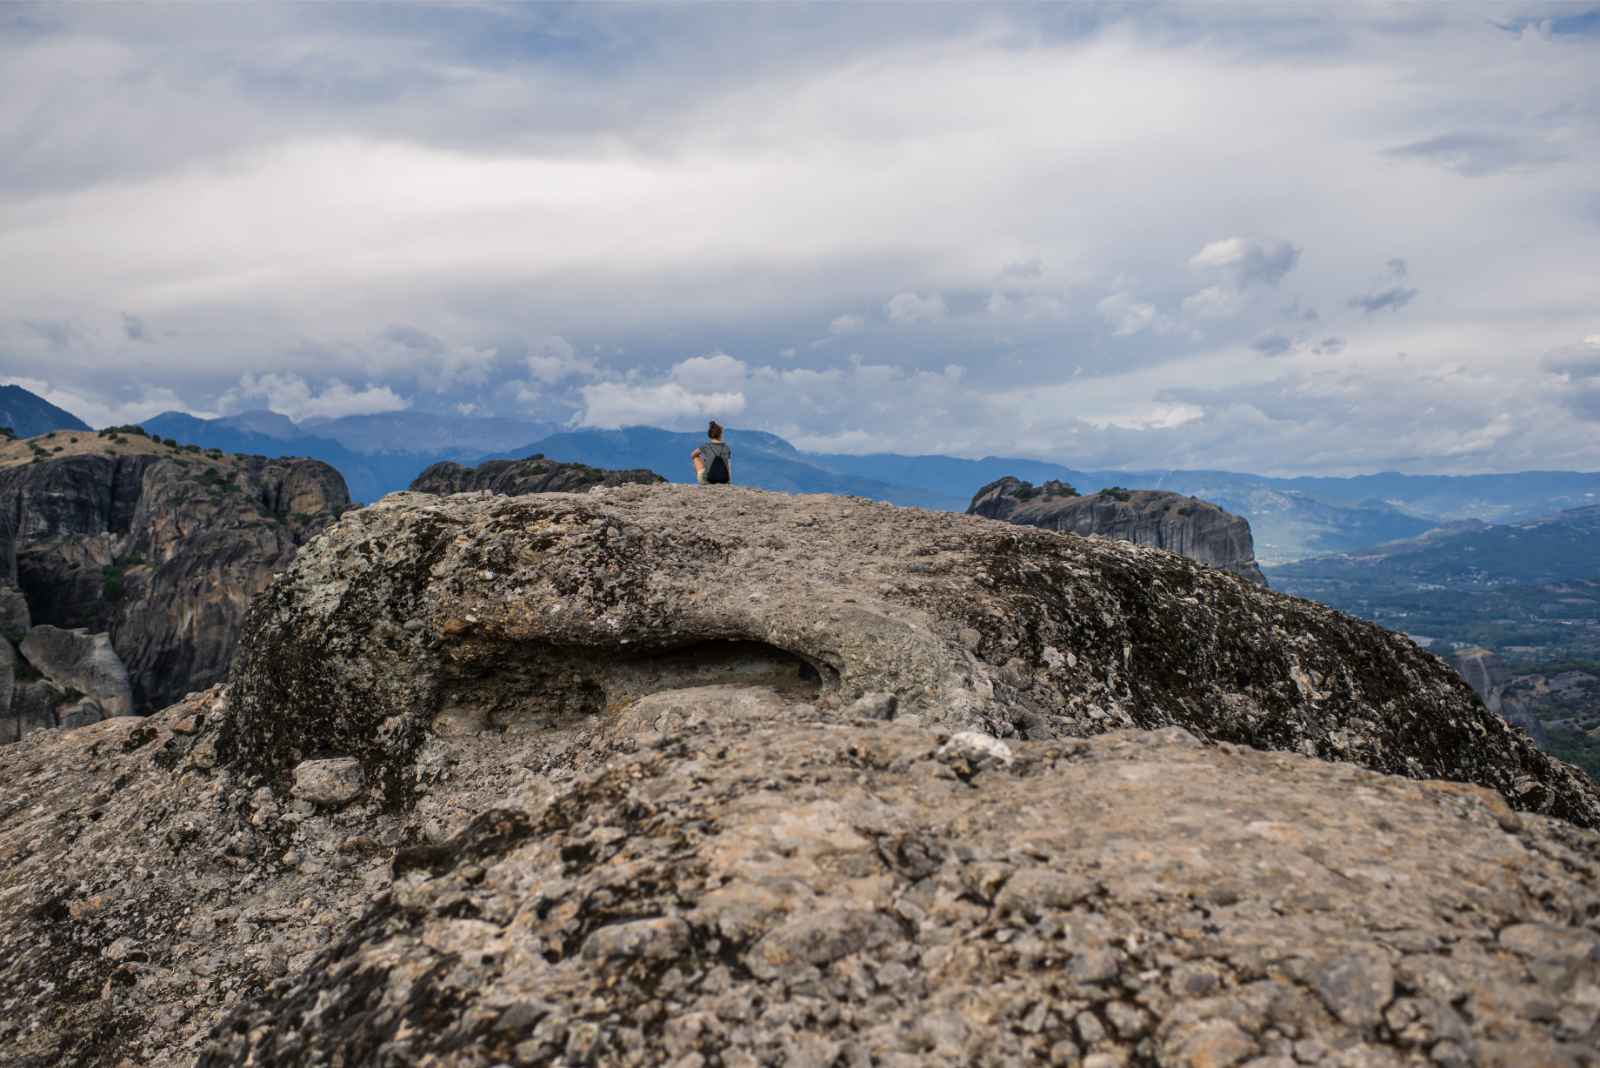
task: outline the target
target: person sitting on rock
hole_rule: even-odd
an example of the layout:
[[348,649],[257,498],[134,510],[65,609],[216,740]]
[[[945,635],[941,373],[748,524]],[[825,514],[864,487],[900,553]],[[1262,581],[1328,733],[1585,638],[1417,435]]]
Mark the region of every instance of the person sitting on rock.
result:
[[723,440],[723,426],[711,419],[708,428],[708,440],[691,453],[697,480],[699,484],[726,484],[731,482],[731,449]]

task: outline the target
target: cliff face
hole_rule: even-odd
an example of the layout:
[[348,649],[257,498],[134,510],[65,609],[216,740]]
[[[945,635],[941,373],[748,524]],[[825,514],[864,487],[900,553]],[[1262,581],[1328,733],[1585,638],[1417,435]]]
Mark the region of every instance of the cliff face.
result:
[[[134,435],[61,432],[0,447],[0,524],[9,532],[10,584],[0,583],[0,618],[26,613],[12,640],[20,642],[30,626],[110,635],[110,648],[125,667],[136,712],[161,707],[185,693],[219,681],[227,667],[249,599],[289,562],[298,546],[350,505],[342,480],[329,466],[313,461],[231,456],[176,448]],[[79,688],[43,664],[32,665],[69,695]],[[42,692],[30,699],[48,706],[52,697]],[[20,718],[9,733],[24,733]]]
[[596,468],[583,464],[557,462],[539,456],[525,459],[486,461],[474,469],[452,462],[439,462],[425,469],[411,484],[410,491],[434,494],[449,494],[474,491],[485,491],[508,496],[547,492],[581,492],[596,486],[665,483],[665,479],[654,472],[642,469],[614,470]]
[[1600,836],[1531,809],[1593,825],[1600,812],[1588,787],[1484,710],[1457,675],[1398,636],[1152,549],[836,498],[633,486],[527,497],[398,495],[338,520],[253,605],[230,683],[150,717],[34,735],[0,755],[0,1040],[17,1066],[427,1064],[450,1068],[551,1064],[1081,1065],[1505,1065],[1586,1063],[1600,1039]]
[[1098,535],[1163,549],[1233,573],[1261,586],[1268,584],[1255,559],[1253,541],[1248,521],[1200,499],[1159,491],[1137,490],[1109,490],[1083,497],[1057,481],[1038,487],[1007,476],[980,489],[968,507],[969,514],[1078,535]]

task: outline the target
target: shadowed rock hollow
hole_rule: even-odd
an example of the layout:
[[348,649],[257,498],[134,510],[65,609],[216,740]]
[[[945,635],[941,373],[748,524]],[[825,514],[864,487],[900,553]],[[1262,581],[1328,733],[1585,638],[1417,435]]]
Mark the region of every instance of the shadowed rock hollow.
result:
[[1504,784],[1515,802],[1592,823],[1593,794],[1482,709],[1455,674],[1399,637],[1154,550],[834,498],[636,485],[577,497],[397,496],[336,523],[252,607],[233,683],[149,717],[34,735],[0,751],[0,1045],[16,1066],[592,1065],[763,1066],[1063,1065],[1228,1068],[1592,1065],[1600,1036],[1600,835],[1551,816],[1513,811],[1500,792],[1198,738],[1234,736]]
[[436,498],[399,494],[346,517],[298,556],[293,566],[253,607],[232,679],[234,707],[224,752],[237,769],[279,781],[301,759],[327,755],[357,757],[396,805],[406,800],[415,752],[431,736],[562,727],[616,707],[642,690],[631,679],[654,673],[657,690],[696,683],[664,661],[788,670],[831,709],[861,703],[923,724],[1028,739],[1084,736],[1122,727],[1183,726],[1202,738],[1305,753],[1408,776],[1474,782],[1499,790],[1516,806],[1592,826],[1600,821],[1600,796],[1589,779],[1547,756],[1479,704],[1460,676],[1401,636],[1162,552],[1113,541],[1072,537],[852,499],[674,486],[626,486],[577,495]]

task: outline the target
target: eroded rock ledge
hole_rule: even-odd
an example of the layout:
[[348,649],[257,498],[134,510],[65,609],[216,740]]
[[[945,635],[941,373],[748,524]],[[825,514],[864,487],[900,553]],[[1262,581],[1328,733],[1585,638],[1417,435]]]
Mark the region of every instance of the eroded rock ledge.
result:
[[232,679],[235,713],[222,740],[224,758],[238,771],[280,783],[303,758],[354,756],[394,806],[408,802],[416,752],[432,735],[552,728],[615,708],[642,693],[705,682],[707,674],[783,675],[809,686],[825,708],[861,703],[929,725],[1032,740],[1084,736],[1124,727],[1182,726],[1199,737],[1352,762],[1403,776],[1473,782],[1500,791],[1514,806],[1593,826],[1600,822],[1600,795],[1589,779],[1546,755],[1479,704],[1457,674],[1401,636],[1162,552],[852,499],[678,486],[627,486],[579,494],[510,498],[397,495],[346,517],[305,550],[252,609]]

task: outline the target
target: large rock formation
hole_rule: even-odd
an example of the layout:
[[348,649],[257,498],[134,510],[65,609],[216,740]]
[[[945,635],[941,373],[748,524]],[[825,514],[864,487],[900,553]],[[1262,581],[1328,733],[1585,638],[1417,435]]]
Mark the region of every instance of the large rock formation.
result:
[[[34,735],[0,752],[0,1045],[17,1068],[74,1065],[802,1065],[1365,1066],[1591,1064],[1600,1032],[1600,835],[1511,802],[1594,823],[1595,795],[1482,708],[1459,677],[1400,637],[1150,549],[832,498],[636,486],[524,498],[399,496],[341,519],[254,606],[231,683],[150,717]],[[1504,792],[1200,738],[1199,734],[1489,782]]]
[[1009,476],[986,485],[974,495],[967,514],[1082,535],[1098,535],[1163,549],[1239,575],[1263,587],[1268,583],[1255,558],[1249,521],[1196,498],[1162,491],[1110,489],[1085,497],[1061,482],[1050,481],[1039,487]]
[[[1526,700],[1506,701],[1506,689],[1513,679],[1503,660],[1493,651],[1478,647],[1468,647],[1455,650],[1451,658],[1453,665],[1489,710],[1506,718],[1509,723],[1527,732],[1543,748],[1548,749],[1549,735],[1540,718],[1533,713]],[[1530,687],[1522,687],[1519,692],[1525,694],[1531,691]]]
[[105,634],[91,635],[81,629],[67,630],[47,625],[40,625],[32,628],[20,646],[20,652],[30,665],[47,679],[93,700],[103,714],[97,718],[132,714],[132,690],[126,668],[113,649],[109,636]]
[[414,782],[414,756],[438,730],[526,729],[582,720],[644,690],[713,671],[810,673],[826,700],[845,704],[882,693],[921,723],[1034,739],[1085,735],[1125,726],[1182,726],[1204,738],[1301,752],[1403,775],[1474,782],[1499,790],[1518,806],[1600,825],[1600,792],[1588,778],[1551,759],[1481,706],[1458,675],[1399,635],[1167,553],[1119,541],[1081,538],[851,499],[673,486],[626,486],[576,495],[434,497],[400,494],[347,516],[298,555],[292,568],[254,604],[233,678],[236,713],[225,741],[235,765],[278,782],[299,759],[330,754],[359,758],[392,803],[402,803]]
[[666,479],[652,471],[642,469],[624,470],[608,470],[577,463],[556,462],[537,455],[526,459],[485,461],[473,469],[448,461],[433,464],[422,472],[409,487],[411,491],[438,494],[484,491],[510,496],[548,492],[581,492],[596,486],[664,483]]
[[124,429],[120,432],[56,433],[0,446],[0,522],[10,534],[5,573],[0,575],[0,621],[11,631],[44,625],[107,634],[127,670],[136,712],[162,706],[186,692],[218,682],[225,672],[248,601],[292,558],[297,547],[350,505],[342,480],[332,468],[315,461],[234,456],[176,447]]

